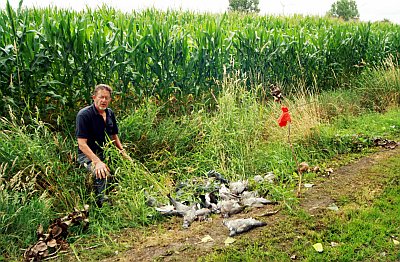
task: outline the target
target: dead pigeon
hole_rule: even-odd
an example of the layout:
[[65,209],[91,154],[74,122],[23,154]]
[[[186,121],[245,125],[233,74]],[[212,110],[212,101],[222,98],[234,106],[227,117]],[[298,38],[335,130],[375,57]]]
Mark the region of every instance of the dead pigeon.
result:
[[144,193],[146,206],[147,205],[151,207],[156,207],[158,205],[157,201],[154,197],[150,196],[148,192],[145,189]]
[[172,205],[164,205],[166,206],[155,207],[155,210],[159,212],[163,215],[182,215],[176,211],[174,206]]
[[230,232],[229,235],[231,237],[241,233],[246,232],[253,228],[263,226],[267,225],[266,224],[266,223],[252,218],[248,218],[246,219],[224,220],[223,224],[228,228]]
[[274,183],[274,182],[276,178],[275,174],[271,171],[269,172],[264,176],[264,180],[268,181],[270,183]]
[[258,175],[254,176],[253,180],[257,183],[261,183],[265,180],[264,179],[261,175]]
[[204,204],[206,208],[209,208],[214,203],[215,205],[218,201],[218,200],[215,194],[213,193],[215,192],[209,192],[211,193],[206,193],[204,196]]
[[258,197],[258,192],[256,191],[244,191],[240,196],[241,199],[244,199],[254,197],[252,198]]
[[237,200],[224,200],[218,203],[220,206],[220,211],[223,217],[229,217],[230,215],[239,213],[244,210],[244,206],[241,206]]
[[196,219],[196,212],[197,208],[196,204],[195,204],[191,206],[190,207],[182,203],[177,201],[170,196],[170,194],[167,195],[170,201],[173,205],[174,206],[177,213],[178,214],[182,216],[183,216],[183,228],[188,228],[192,222]]
[[183,228],[187,229],[196,218],[197,218],[196,213],[196,209],[197,209],[195,204],[191,206],[190,209],[185,212],[183,219]]
[[200,221],[201,221],[205,220],[208,215],[211,214],[212,210],[211,210],[207,208],[203,208],[195,211],[196,218]]
[[207,174],[208,177],[214,177],[219,181],[225,184],[228,184],[229,182],[228,180],[224,178],[221,174],[214,170],[210,170]]
[[244,206],[255,207],[262,207],[267,204],[275,204],[276,202],[266,199],[262,197],[248,197],[250,198],[245,198],[240,201]]
[[248,185],[248,180],[240,180],[236,182],[231,182],[229,185],[229,189],[232,194],[237,195],[241,194],[241,193],[247,189]]
[[211,211],[213,213],[219,213],[219,209],[216,203],[217,203],[217,199],[214,193],[212,192],[210,193],[206,193],[204,196],[204,203],[205,207]]
[[219,195],[222,200],[226,200],[235,199],[239,196],[236,195],[231,193],[230,189],[229,189],[223,184],[222,184],[219,189]]
[[170,194],[167,195],[172,205],[174,206],[177,213],[182,216],[186,216],[184,215],[192,209],[192,208],[182,203],[177,201],[170,196]]

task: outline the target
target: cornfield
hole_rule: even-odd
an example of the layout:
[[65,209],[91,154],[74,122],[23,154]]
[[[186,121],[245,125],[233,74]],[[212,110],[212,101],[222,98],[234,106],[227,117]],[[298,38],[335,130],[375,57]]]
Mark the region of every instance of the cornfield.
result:
[[326,18],[297,16],[289,17],[276,17],[234,13],[216,14],[200,14],[189,12],[170,11],[164,12],[151,9],[140,12],[124,13],[105,6],[95,10],[88,9],[80,12],[55,8],[35,9],[12,9],[9,4],[0,12],[0,58],[1,114],[10,106],[17,109],[35,106],[48,119],[58,115],[74,117],[78,108],[90,101],[91,91],[94,85],[101,82],[111,84],[116,90],[116,100],[121,101],[121,106],[127,106],[145,96],[154,96],[160,99],[189,95],[198,96],[218,87],[214,81],[223,79],[225,73],[240,72],[250,88],[258,84],[281,83],[289,86],[300,80],[307,86],[316,86],[321,90],[334,88],[340,81],[360,72],[363,68],[372,68],[388,57],[398,58],[400,49],[400,25],[388,23],[345,22]]

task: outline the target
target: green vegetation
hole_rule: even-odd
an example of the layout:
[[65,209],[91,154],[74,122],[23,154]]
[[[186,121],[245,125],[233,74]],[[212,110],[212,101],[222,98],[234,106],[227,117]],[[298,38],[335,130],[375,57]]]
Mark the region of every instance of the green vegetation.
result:
[[[12,10],[8,4],[6,10],[0,10],[0,84],[1,88],[0,155],[0,259],[19,260],[23,249],[34,243],[36,227],[41,223],[45,228],[53,218],[63,216],[75,207],[93,203],[92,194],[85,186],[86,171],[76,165],[76,142],[74,136],[74,119],[78,109],[90,102],[90,93],[95,83],[104,82],[116,87],[116,95],[112,105],[118,115],[121,137],[133,161],[124,160],[112,146],[106,148],[107,161],[116,175],[118,183],[110,196],[114,204],[100,209],[91,207],[89,231],[74,230],[68,239],[73,249],[99,242],[103,244],[102,257],[112,254],[110,235],[126,227],[145,227],[163,220],[154,210],[145,204],[145,191],[166,204],[165,194],[173,190],[178,182],[194,177],[200,177],[213,168],[230,179],[243,179],[273,171],[278,176],[278,184],[259,189],[292,210],[297,200],[292,193],[298,181],[296,163],[288,142],[288,128],[280,128],[276,121],[281,112],[281,105],[272,101],[265,86],[269,83],[279,83],[286,97],[283,101],[292,115],[290,139],[299,161],[307,161],[312,165],[327,162],[340,154],[365,152],[372,147],[372,139],[377,136],[394,139],[399,137],[400,72],[398,68],[399,34],[398,25],[386,24],[344,23],[340,21],[308,17],[275,18],[233,13],[218,15],[171,12],[164,13],[152,10],[127,15],[108,8],[78,12],[54,9]],[[255,243],[245,254],[249,260],[254,254],[260,261],[270,256]],[[243,258],[237,250],[228,255],[233,259]]]
[[228,9],[232,11],[245,12],[254,12],[258,13],[260,10],[258,6],[259,4],[259,0],[229,0],[229,7]]
[[89,102],[91,89],[97,83],[107,83],[115,88],[117,96],[114,102],[121,110],[138,105],[143,98],[153,96],[162,101],[176,97],[181,101],[187,101],[189,96],[206,103],[212,102],[208,91],[218,92],[221,88],[215,81],[223,81],[224,75],[240,72],[239,78],[246,79],[246,88],[253,89],[260,84],[267,87],[271,82],[285,85],[285,94],[294,91],[299,82],[318,91],[335,89],[354,75],[379,65],[390,56],[396,64],[400,47],[399,24],[348,22],[324,18],[295,16],[285,17],[259,16],[255,14],[229,13],[216,15],[174,11],[164,12],[149,10],[127,14],[106,7],[78,12],[53,8],[41,9],[13,9],[8,5],[0,11],[0,77],[1,95],[0,113],[5,116],[9,106],[23,113],[24,107],[38,107],[41,119],[54,124],[59,116],[68,123],[74,118],[76,109]]
[[337,2],[333,3],[329,12],[327,13],[331,16],[341,18],[347,21],[351,19],[358,19],[359,17],[359,13],[356,1],[352,0],[338,0]]

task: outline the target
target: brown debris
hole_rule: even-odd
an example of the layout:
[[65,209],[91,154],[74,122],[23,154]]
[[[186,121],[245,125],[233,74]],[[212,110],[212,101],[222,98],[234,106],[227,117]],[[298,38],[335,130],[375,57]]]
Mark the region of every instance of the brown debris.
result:
[[298,167],[298,171],[303,173],[304,172],[309,172],[310,168],[310,167],[307,162],[301,162]]
[[377,146],[382,147],[388,149],[394,149],[400,144],[395,141],[381,138],[375,138],[373,141],[374,145]]
[[315,173],[317,173],[321,172],[321,168],[317,165],[318,166],[314,166],[313,171]]
[[55,255],[59,250],[68,248],[68,244],[66,241],[68,234],[68,229],[70,225],[76,225],[83,224],[83,229],[86,230],[89,225],[89,221],[88,217],[89,213],[89,206],[85,204],[84,209],[80,210],[75,208],[75,211],[64,217],[55,219],[48,229],[46,234],[41,223],[36,232],[37,234],[38,242],[32,246],[27,249],[24,254],[25,261],[40,261],[45,258]]

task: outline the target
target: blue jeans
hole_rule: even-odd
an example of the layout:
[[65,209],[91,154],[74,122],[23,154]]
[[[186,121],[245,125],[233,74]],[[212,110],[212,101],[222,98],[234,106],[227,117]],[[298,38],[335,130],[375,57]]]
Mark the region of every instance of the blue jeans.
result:
[[93,189],[96,195],[96,203],[100,206],[102,206],[103,202],[107,200],[108,199],[105,195],[106,192],[109,188],[113,180],[113,176],[112,175],[106,176],[108,177],[104,179],[102,178],[97,178],[95,172],[94,168],[92,168],[92,162],[85,154],[81,153],[78,156],[77,160],[79,164],[83,166],[92,174],[94,183],[93,185]]

